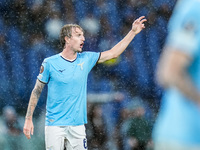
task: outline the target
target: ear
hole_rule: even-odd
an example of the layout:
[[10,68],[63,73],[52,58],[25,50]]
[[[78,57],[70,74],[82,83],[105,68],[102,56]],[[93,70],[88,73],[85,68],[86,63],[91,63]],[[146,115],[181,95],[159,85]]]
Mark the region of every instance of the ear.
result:
[[65,43],[67,43],[68,44],[70,40],[70,38],[66,36],[65,37]]

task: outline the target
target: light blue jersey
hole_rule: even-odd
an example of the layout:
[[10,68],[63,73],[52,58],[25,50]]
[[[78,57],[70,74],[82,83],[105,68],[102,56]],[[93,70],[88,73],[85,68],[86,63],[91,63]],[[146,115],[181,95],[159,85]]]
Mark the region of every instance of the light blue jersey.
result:
[[[185,97],[179,90],[174,87],[167,90],[162,100],[160,111],[157,121],[154,127],[153,138],[155,142],[175,142],[183,144],[192,145],[200,145],[200,104],[199,106],[194,102]],[[177,5],[175,9],[171,19],[169,23],[169,33],[166,45],[174,47],[190,56],[192,59],[191,65],[188,68],[188,73],[192,79],[193,82],[198,90],[200,91],[200,0],[180,0]]]
[[48,84],[47,106],[46,107],[46,120],[45,124],[48,126],[57,126],[78,125],[82,125],[87,123],[86,96],[87,90],[87,78],[90,71],[94,66],[97,62],[100,56],[100,53],[92,52],[84,52],[80,53],[77,53],[77,58],[72,62],[65,59],[59,54],[47,58],[43,61],[41,69],[38,78],[40,81]]

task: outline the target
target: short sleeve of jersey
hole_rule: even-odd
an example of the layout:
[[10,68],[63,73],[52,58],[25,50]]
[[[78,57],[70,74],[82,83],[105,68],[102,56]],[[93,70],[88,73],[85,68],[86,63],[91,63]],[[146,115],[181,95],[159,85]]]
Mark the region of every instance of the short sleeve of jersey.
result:
[[87,53],[87,57],[88,57],[90,63],[89,64],[89,70],[91,70],[95,65],[98,61],[100,57],[100,53],[98,52],[85,52]]
[[170,46],[174,47],[182,51],[191,56],[195,55],[197,52],[199,43],[198,40],[200,35],[199,30],[200,32],[200,9],[198,8],[200,4],[199,2],[195,8],[194,6],[194,2],[192,5],[190,2],[189,7],[187,2],[183,4],[186,5],[188,6],[184,6],[181,5],[176,8],[172,17],[169,24],[169,34],[167,38],[167,45]]
[[48,83],[49,79],[49,75],[50,69],[49,63],[46,58],[45,60],[44,58],[44,60],[41,66],[39,75],[37,77],[40,81],[44,83]]

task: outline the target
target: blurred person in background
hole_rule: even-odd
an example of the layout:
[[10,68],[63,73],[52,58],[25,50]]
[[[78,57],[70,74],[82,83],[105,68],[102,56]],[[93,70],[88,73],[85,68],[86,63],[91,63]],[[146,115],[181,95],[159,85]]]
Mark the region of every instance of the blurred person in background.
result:
[[200,150],[200,81],[199,79],[200,75],[200,10],[199,8],[200,4],[199,0],[186,1],[188,0],[181,0],[178,1],[172,16],[169,23],[169,34],[161,57],[158,66],[157,74],[157,78],[159,82],[165,89],[165,93],[162,99],[162,101],[159,114],[153,130],[153,138],[155,146],[155,150]]
[[1,129],[2,131],[0,132],[3,136],[2,135],[1,139],[3,142],[2,144],[0,141],[0,148],[3,150],[14,150],[12,149],[18,150],[22,150],[23,148],[23,142],[22,142],[24,137],[23,134],[23,124],[21,124],[24,120],[18,115],[14,107],[10,106],[6,106],[4,107],[3,108],[3,115]]
[[37,104],[38,100],[46,83],[48,85],[47,108],[46,112],[45,135],[46,150],[54,149],[54,150],[67,148],[68,150],[77,149],[87,149],[87,141],[85,132],[85,128],[84,124],[88,123],[87,122],[86,101],[86,94],[87,78],[88,74],[97,62],[101,63],[114,58],[118,57],[126,48],[133,39],[141,30],[145,28],[144,23],[146,20],[144,16],[142,16],[134,21],[131,29],[127,35],[118,43],[114,47],[109,50],[100,53],[98,52],[82,52],[83,45],[85,40],[83,29],[79,25],[73,24],[67,24],[61,29],[60,38],[61,43],[63,50],[62,52],[56,55],[46,58],[43,62],[34,88],[31,94],[26,116],[25,119],[24,129],[23,131],[26,137],[30,139],[33,134],[34,128],[32,119],[33,113]]
[[152,118],[152,113],[148,104],[144,102],[144,100],[139,96],[134,96],[124,104],[124,108],[121,111],[121,115],[122,121],[120,127],[120,137],[122,141],[122,146],[121,146],[123,150],[144,150],[151,149],[151,142]]
[[102,104],[96,103],[89,103],[88,106],[89,106],[88,117],[88,124],[86,125],[87,131],[87,133],[88,143],[92,143],[89,145],[88,144],[88,149],[93,150],[107,149],[106,148],[106,144],[105,146],[107,139],[107,135],[105,126],[105,122],[102,115],[103,115]]
[[128,140],[128,145],[129,145],[131,150],[147,150],[148,145],[151,140],[151,125],[149,121],[145,118],[145,110],[144,106],[137,106],[137,108],[135,108],[134,113],[135,116],[131,119],[130,124],[130,125],[127,132]]

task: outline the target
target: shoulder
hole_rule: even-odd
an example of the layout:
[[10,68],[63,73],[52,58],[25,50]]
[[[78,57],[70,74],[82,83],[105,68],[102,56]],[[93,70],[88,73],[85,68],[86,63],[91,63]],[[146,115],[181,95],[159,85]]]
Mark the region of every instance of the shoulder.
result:
[[55,54],[57,55],[53,55],[44,59],[44,62],[50,62],[54,61],[58,59],[60,59],[60,54]]
[[101,53],[99,52],[93,52],[89,51],[85,51],[81,53],[78,53],[80,57],[90,57],[95,55],[99,55]]
[[190,0],[192,1],[185,0],[181,0],[183,1],[178,1],[175,8],[173,12],[172,19],[173,21],[177,23],[177,20],[188,20],[187,16],[188,17],[190,18],[188,19],[195,18],[195,20],[197,20],[196,17],[199,16],[200,16],[200,11],[199,7],[200,3],[200,0]]
[[170,32],[174,32],[174,31],[182,29],[185,30],[193,32],[197,32],[199,30],[200,26],[200,20],[196,18],[200,18],[200,11],[199,7],[200,3],[200,0],[191,0],[193,1],[181,0],[183,1],[178,1],[173,13],[173,14],[169,22],[169,26],[168,24],[169,30]]

